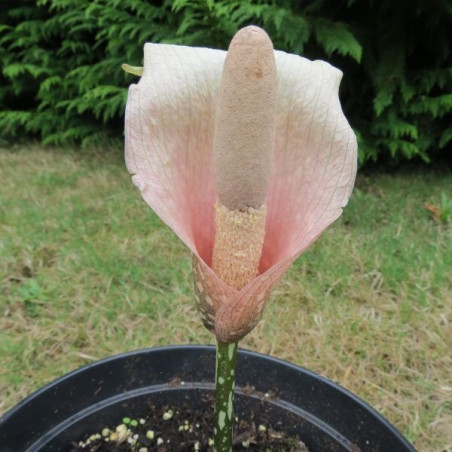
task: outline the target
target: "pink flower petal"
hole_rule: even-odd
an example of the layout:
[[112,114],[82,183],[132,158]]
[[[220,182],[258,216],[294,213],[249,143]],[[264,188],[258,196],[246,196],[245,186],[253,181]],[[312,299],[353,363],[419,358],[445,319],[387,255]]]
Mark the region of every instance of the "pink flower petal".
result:
[[280,52],[275,52],[278,74],[278,106],[275,153],[268,195],[266,234],[258,276],[240,291],[228,287],[210,268],[215,229],[213,208],[216,198],[213,177],[212,152],[215,106],[225,55],[223,51],[167,45],[146,44],[145,49],[144,73],[139,83],[131,86],[126,111],[126,158],[127,166],[144,199],[194,253],[195,292],[204,323],[223,342],[235,341],[247,334],[259,321],[271,291],[290,265],[321,233],[325,228],[339,217],[350,196],[356,173],[356,142],[354,134],[342,112],[338,97],[341,72],[324,62],[310,60]]
[[325,228],[339,217],[348,200],[355,181],[357,161],[357,146],[354,134],[342,112],[338,96],[338,90],[342,73],[327,63],[320,61],[313,62],[297,56],[276,52],[279,83],[279,98],[276,134],[275,157],[268,195],[268,212],[265,241],[260,266],[261,274],[279,262],[292,260],[302,253],[321,233]]
[[145,44],[144,72],[138,84],[130,86],[126,112],[125,131],[126,141],[125,152],[127,168],[134,175],[133,180],[147,203],[193,252],[198,253],[209,262],[214,234],[213,206],[215,201],[212,161],[215,98],[218,91],[225,52],[208,49],[197,49],[180,46]]

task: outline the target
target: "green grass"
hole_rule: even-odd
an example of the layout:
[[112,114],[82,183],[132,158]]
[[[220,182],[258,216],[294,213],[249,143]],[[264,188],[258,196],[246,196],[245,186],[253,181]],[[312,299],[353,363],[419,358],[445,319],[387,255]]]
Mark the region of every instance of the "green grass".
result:
[[[145,205],[126,172],[120,151],[91,152],[34,149],[0,149],[0,411],[4,411],[35,389],[77,367],[113,354],[154,345],[186,343],[213,343],[213,337],[203,328],[194,308],[189,252],[167,227]],[[420,451],[444,451],[452,449],[452,358],[451,354],[452,322],[452,223],[435,221],[423,204],[441,205],[442,193],[451,194],[452,172],[422,168],[390,175],[381,173],[360,174],[352,199],[343,216],[294,264],[276,290],[261,323],[240,345],[286,359],[327,376],[365,399],[400,429]]]

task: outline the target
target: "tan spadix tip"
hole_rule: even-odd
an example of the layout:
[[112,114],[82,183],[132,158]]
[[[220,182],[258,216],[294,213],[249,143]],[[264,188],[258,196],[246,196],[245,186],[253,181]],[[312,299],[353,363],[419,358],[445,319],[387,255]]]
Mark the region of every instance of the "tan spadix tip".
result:
[[275,127],[277,84],[276,66],[272,42],[264,30],[251,25],[239,31],[232,40],[226,56],[215,118],[214,153],[215,180],[218,197],[218,202],[215,208],[216,233],[212,259],[212,268],[219,277],[231,287],[240,290],[257,275],[264,240],[266,216],[266,198],[275,138]]
[[277,79],[276,66],[272,42],[264,30],[254,26],[249,26],[237,32],[230,44],[225,61],[220,91],[216,110],[214,140],[214,155],[215,181],[219,202],[232,210],[245,210],[250,207],[259,209],[265,202],[271,165],[275,136],[275,124],[277,89]]

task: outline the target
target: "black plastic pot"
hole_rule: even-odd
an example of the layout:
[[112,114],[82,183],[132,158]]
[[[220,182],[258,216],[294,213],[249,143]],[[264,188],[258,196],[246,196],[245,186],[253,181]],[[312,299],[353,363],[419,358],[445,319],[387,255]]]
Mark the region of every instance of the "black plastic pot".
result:
[[[80,440],[87,433],[92,433],[108,425],[119,424],[123,416],[140,416],[151,401],[155,406],[167,404],[175,406],[182,401],[188,401],[198,407],[206,403],[204,395],[213,393],[215,350],[210,346],[173,346],[132,352],[103,360],[74,371],[39,390],[24,400],[0,419],[0,452],[69,451],[71,442]],[[290,435],[298,435],[312,451],[379,451],[383,452],[416,451],[413,447],[398,431],[373,409],[357,397],[323,377],[278,359],[248,351],[240,350],[237,365],[236,414],[243,418],[253,411],[256,422],[263,418],[268,423],[276,425]],[[250,385],[254,386],[254,391],[249,390]]]

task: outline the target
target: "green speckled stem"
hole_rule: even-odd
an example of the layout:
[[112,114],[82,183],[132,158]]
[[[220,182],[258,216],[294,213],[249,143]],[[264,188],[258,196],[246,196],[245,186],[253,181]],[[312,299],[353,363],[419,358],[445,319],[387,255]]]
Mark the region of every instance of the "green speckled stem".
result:
[[228,452],[232,451],[233,419],[233,408],[235,380],[235,369],[238,344],[234,343],[224,344],[217,341],[216,356],[216,380],[215,403],[214,445],[214,452]]

